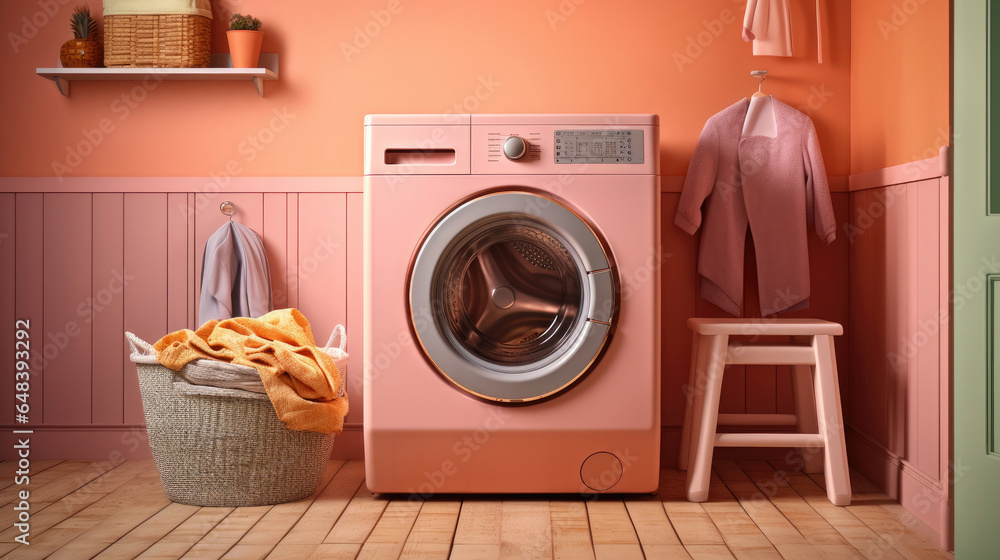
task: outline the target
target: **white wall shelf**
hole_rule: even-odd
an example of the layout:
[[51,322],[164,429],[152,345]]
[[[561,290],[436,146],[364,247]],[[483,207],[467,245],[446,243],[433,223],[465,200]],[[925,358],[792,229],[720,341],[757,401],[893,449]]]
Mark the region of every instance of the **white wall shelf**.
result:
[[163,68],[141,67],[105,68],[36,68],[36,74],[55,82],[59,91],[65,96],[70,97],[70,81],[139,81],[149,77],[158,80],[218,81],[252,81],[259,95],[264,97],[264,81],[278,80],[278,53],[261,53],[259,63],[263,67],[255,68],[232,68],[229,53],[212,53],[210,66],[206,68]]

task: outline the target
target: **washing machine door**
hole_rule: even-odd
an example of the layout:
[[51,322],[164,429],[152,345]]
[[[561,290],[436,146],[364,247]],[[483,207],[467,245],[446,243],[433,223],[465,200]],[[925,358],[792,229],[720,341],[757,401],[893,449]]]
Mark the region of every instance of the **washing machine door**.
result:
[[413,262],[409,290],[411,322],[425,354],[443,376],[459,388],[484,399],[507,402],[527,402],[551,396],[570,387],[593,366],[610,338],[618,307],[618,280],[609,253],[588,223],[563,204],[538,194],[517,191],[489,194],[468,201],[442,217],[425,238]]

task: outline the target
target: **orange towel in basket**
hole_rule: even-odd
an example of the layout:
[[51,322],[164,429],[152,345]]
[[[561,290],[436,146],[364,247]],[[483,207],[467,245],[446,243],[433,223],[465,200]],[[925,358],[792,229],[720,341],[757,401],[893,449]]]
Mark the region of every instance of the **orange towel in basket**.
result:
[[208,321],[195,331],[185,329],[165,335],[154,346],[158,362],[175,372],[192,360],[203,358],[213,359],[256,368],[278,416],[290,429],[328,433],[342,433],[343,419],[349,409],[346,395],[338,397],[340,380],[333,357],[316,347],[309,322],[302,313],[295,309],[274,310],[256,319],[243,317]]

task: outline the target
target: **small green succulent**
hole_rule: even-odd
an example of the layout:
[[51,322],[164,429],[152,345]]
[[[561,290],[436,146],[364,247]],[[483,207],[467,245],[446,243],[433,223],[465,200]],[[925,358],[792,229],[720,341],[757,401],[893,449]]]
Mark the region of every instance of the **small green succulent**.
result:
[[252,16],[238,13],[233,13],[230,19],[229,30],[241,30],[260,31],[262,24],[261,20]]
[[96,37],[97,33],[97,22],[91,15],[89,6],[77,6],[71,17],[71,28],[74,34],[74,38],[79,39],[92,39]]

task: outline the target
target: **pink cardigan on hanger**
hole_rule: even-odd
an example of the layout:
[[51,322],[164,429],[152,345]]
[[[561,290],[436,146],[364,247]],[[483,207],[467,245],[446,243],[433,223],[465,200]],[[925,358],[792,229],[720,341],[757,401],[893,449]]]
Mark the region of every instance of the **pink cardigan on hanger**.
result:
[[745,236],[749,225],[756,251],[761,311],[765,315],[807,307],[810,293],[807,229],[812,226],[820,238],[830,244],[836,237],[836,223],[824,165],[814,125],[807,116],[777,99],[773,101],[777,137],[757,136],[741,138],[744,121],[749,107],[749,99],[743,99],[710,118],[705,125],[690,162],[674,223],[692,236],[701,227],[698,273],[702,277],[700,296],[735,316],[740,316],[742,307]]

